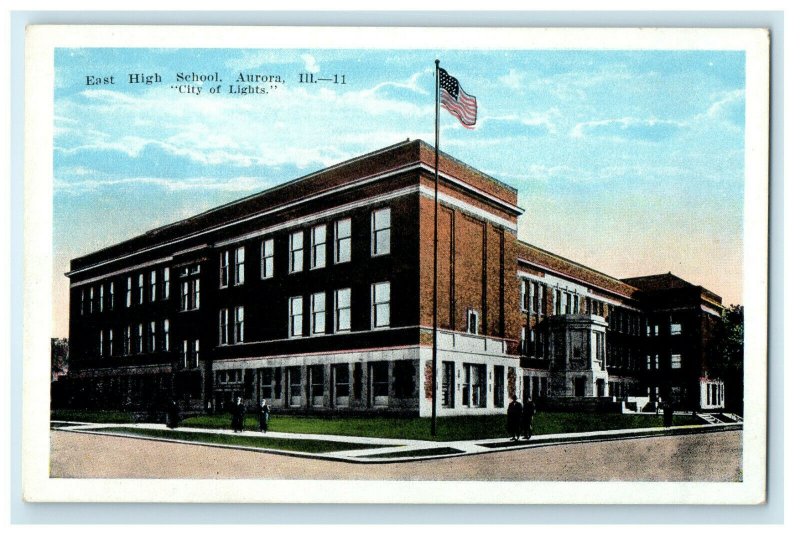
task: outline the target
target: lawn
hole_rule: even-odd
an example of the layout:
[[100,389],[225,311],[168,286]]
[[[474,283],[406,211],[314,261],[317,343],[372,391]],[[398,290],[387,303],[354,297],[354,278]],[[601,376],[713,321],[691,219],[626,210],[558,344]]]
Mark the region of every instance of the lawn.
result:
[[97,423],[134,423],[134,414],[130,412],[120,411],[95,411],[81,410],[60,409],[51,411],[51,420],[73,421]]
[[201,443],[249,447],[253,448],[268,449],[313,453],[325,453],[361,449],[369,449],[379,447],[387,447],[368,444],[299,439],[289,439],[210,433],[177,431],[166,429],[154,429],[115,427],[116,428],[100,429],[94,432],[120,433],[128,435],[135,435],[150,438],[181,440]]
[[[273,414],[270,420],[269,430],[279,432],[430,440],[431,418],[398,418],[385,416],[301,416]],[[571,413],[540,412],[534,418],[534,435],[618,429],[628,429],[663,426],[663,416],[636,414],[631,415],[615,414]],[[437,419],[437,435],[434,440],[445,441],[502,438],[507,437],[505,415],[484,416],[457,416]],[[120,412],[53,411],[52,419],[108,423],[129,423],[133,421],[132,415]],[[226,414],[189,417],[181,422],[182,427],[221,429],[230,428],[230,416]],[[703,423],[694,416],[674,416],[673,425],[677,426]],[[259,430],[255,415],[248,415],[245,421],[245,430]]]
[[[409,439],[430,440],[431,419],[425,418],[357,417],[353,416],[325,417],[274,415],[270,421],[269,431],[293,433],[305,433]],[[568,413],[539,413],[534,418],[534,431],[536,435],[633,428],[663,427],[663,417],[654,415],[590,414]],[[437,435],[434,440],[447,441],[507,437],[505,415],[486,416],[462,416],[437,419]],[[204,428],[226,428],[230,426],[230,418],[226,415],[213,415],[188,418],[180,426]],[[677,426],[701,423],[693,417],[675,416],[673,424]],[[255,417],[247,417],[245,424],[247,429],[257,430],[258,426]]]

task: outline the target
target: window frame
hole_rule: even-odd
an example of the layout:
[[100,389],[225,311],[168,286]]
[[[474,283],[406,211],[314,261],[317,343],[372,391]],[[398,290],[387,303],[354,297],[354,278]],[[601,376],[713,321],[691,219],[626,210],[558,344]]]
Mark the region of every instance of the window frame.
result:
[[[386,329],[391,327],[391,281],[375,282],[371,286],[370,298],[371,302],[371,320],[370,324],[372,330]],[[386,301],[376,302],[376,293],[379,287],[384,287],[384,286],[388,288],[388,298]],[[385,306],[387,311],[386,316],[386,323],[378,325],[377,321],[379,314],[379,306],[381,307]]]
[[234,308],[233,340],[233,344],[240,344],[244,343],[245,314],[244,306],[240,305]]
[[243,245],[238,247],[234,250],[234,280],[233,282],[234,286],[239,286],[245,284],[245,248]]
[[[320,224],[311,228],[310,233],[310,252],[311,256],[310,261],[310,270],[319,269],[326,267],[327,228],[327,224]],[[316,232],[321,229],[321,242],[317,241],[318,237]]]
[[[352,258],[352,218],[348,217],[337,220],[334,224],[334,264],[340,264],[350,262]],[[342,236],[340,226],[347,222],[347,232],[346,236]],[[342,251],[342,244],[346,242],[348,244],[346,248],[346,258],[343,258]]]
[[[352,331],[352,289],[348,287],[335,290],[334,295],[334,332],[336,333]],[[341,311],[347,311],[347,328],[341,328]],[[347,306],[340,306],[341,303],[340,296],[346,292],[347,296]]]
[[[310,318],[311,322],[310,329],[310,336],[315,336],[324,335],[326,332],[326,314],[327,310],[326,303],[326,292],[317,292],[311,294],[310,305]],[[318,310],[317,306],[321,303],[322,308]],[[319,322],[321,319],[321,325]],[[318,329],[321,326],[321,330]]]
[[[298,230],[289,234],[289,274],[302,272],[304,267],[304,230]],[[299,238],[299,244],[295,243],[297,238]]]
[[[303,335],[303,304],[303,296],[293,296],[289,298],[288,307],[289,318],[288,319],[288,332],[289,338],[301,338]],[[296,319],[299,319],[299,333],[295,333],[295,323]],[[299,313],[295,314],[294,304],[299,302]]]
[[[274,238],[269,238],[261,241],[260,249],[261,253],[260,272],[261,279],[268,279],[274,277],[274,261],[275,253]],[[269,253],[267,256],[267,249],[269,249]]]
[[[375,257],[387,255],[391,253],[391,207],[385,207],[376,209],[371,212],[371,234],[370,232],[371,239],[370,248],[371,256]],[[379,228],[376,227],[379,214],[388,213],[388,226]],[[378,244],[382,243],[381,238],[385,232],[388,236],[385,242],[386,244],[386,250],[378,250]]]
[[229,287],[230,283],[230,255],[228,250],[220,251],[219,278],[219,288],[225,288]]

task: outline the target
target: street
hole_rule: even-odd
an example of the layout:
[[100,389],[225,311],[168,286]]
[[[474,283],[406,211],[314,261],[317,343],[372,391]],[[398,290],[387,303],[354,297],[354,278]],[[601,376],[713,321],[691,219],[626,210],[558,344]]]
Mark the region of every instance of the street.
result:
[[547,446],[511,451],[500,451],[476,455],[409,462],[365,465],[224,448],[68,432],[53,430],[51,434],[51,478],[222,478],[274,479],[423,480],[457,481],[462,480],[531,481],[711,481],[730,482],[741,481],[742,431],[731,431]]

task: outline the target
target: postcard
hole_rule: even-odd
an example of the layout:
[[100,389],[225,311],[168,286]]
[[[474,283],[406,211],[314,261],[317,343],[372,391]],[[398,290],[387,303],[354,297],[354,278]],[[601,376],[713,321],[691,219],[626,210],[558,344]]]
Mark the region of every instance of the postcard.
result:
[[751,504],[765,501],[766,428],[769,33],[759,29],[635,29],[31,26],[26,35],[25,290],[23,475],[25,500],[93,502],[430,503],[616,503]]

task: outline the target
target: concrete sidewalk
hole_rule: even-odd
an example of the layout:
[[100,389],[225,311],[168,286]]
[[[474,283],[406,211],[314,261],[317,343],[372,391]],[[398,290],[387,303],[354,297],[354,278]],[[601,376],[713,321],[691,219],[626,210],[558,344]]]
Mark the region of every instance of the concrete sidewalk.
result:
[[151,437],[125,433],[124,428],[131,428],[170,431],[164,424],[146,423],[131,424],[91,423],[63,421],[52,421],[57,431],[123,436],[131,438],[256,451],[302,457],[360,463],[387,463],[415,461],[557,445],[571,443],[621,440],[639,438],[736,430],[742,429],[742,422],[681,426],[662,428],[623,429],[533,436],[530,440],[512,441],[508,439],[500,438],[460,441],[442,441],[364,437],[335,435],[245,431],[237,433],[227,429],[213,429],[178,427],[171,431],[264,438],[352,443],[374,446],[370,448],[322,453],[310,453],[267,448],[209,443],[162,437]]

